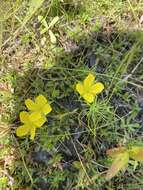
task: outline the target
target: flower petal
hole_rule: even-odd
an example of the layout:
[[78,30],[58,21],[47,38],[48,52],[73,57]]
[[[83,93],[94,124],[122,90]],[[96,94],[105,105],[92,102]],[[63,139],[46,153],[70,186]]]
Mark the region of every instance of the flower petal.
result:
[[36,128],[34,127],[32,127],[30,131],[31,132],[30,139],[33,140],[34,140],[36,132]]
[[46,122],[46,117],[44,116],[43,115],[40,119],[34,122],[35,126],[39,128]]
[[34,112],[29,115],[29,120],[32,122],[39,120],[41,117],[41,113],[39,112]]
[[19,127],[16,129],[16,135],[20,137],[23,136],[25,136],[29,131],[30,127],[27,125],[23,125]]
[[84,83],[84,87],[86,88],[87,86],[87,88],[92,85],[95,79],[95,76],[93,74],[89,73],[89,75],[85,78]]
[[28,119],[29,121],[29,116],[28,112],[23,111],[21,112],[20,113],[20,121],[24,123],[27,123]]
[[95,94],[94,95],[98,94],[102,92],[104,88],[104,85],[100,82],[97,83],[91,87],[91,93]]
[[43,106],[47,103],[47,99],[42,95],[38,95],[40,96],[36,97],[35,101],[38,105],[38,106],[42,107]]
[[36,105],[31,99],[27,99],[25,102],[26,107],[30,110],[32,111],[36,109]]
[[49,105],[51,104],[47,104],[43,107],[42,111],[45,115],[51,112],[52,110],[51,106]]
[[82,83],[80,81],[76,86],[77,93],[78,92],[81,96],[84,92],[84,88]]
[[92,103],[94,101],[94,97],[93,94],[87,93],[83,95],[83,97],[88,103]]

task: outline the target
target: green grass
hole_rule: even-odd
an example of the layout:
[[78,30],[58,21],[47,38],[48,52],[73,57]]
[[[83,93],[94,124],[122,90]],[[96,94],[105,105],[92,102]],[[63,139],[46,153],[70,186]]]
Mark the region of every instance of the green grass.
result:
[[[142,27],[139,23],[143,6],[142,1],[118,0],[105,0],[97,1],[93,0],[85,1],[52,0],[46,1],[38,0],[36,4],[31,1],[12,0],[6,1],[3,0],[0,6],[0,43],[1,50],[0,59],[0,108],[1,112],[0,119],[0,147],[2,146],[0,153],[0,190],[12,189],[27,190],[39,189],[60,190],[64,189],[75,190],[85,189],[86,190],[113,190],[117,189],[134,190],[138,190],[143,189],[143,167],[140,162],[135,169],[133,160],[128,166],[125,171],[121,171],[114,178],[107,182],[105,176],[107,170],[111,164],[111,160],[107,157],[106,152],[108,149],[120,146],[129,146],[142,144],[143,110],[143,74],[142,51],[143,44]],[[43,94],[51,103],[53,110],[48,116],[47,121],[41,129],[37,130],[35,141],[31,141],[26,137],[21,139],[16,136],[15,131],[20,124],[19,117],[19,112],[26,109],[24,102],[27,98],[35,98],[39,94]],[[105,86],[104,92],[98,96],[96,101],[90,106],[85,103],[79,96],[75,90],[76,83],[83,80],[89,72],[94,73],[97,81],[101,81]],[[39,15],[43,16],[48,24],[52,21],[55,16],[59,16],[59,20],[51,29],[57,40],[57,44],[52,44],[49,35],[48,31],[43,34],[39,34],[43,27],[38,20]]]

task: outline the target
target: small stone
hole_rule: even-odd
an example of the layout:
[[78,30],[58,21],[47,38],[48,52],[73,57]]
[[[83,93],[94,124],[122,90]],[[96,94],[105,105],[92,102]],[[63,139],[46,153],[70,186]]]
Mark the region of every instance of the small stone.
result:
[[87,62],[89,68],[93,67],[94,65],[95,67],[96,62],[96,58],[95,54],[91,54],[86,58],[88,59]]
[[40,150],[37,152],[33,152],[31,156],[32,161],[37,163],[40,164],[47,165],[49,160],[50,160],[52,156],[51,157],[51,153],[50,155],[47,151]]
[[35,184],[37,188],[35,189],[39,188],[38,189],[42,190],[50,188],[49,187],[49,186],[46,180],[41,177],[39,177],[36,182]]

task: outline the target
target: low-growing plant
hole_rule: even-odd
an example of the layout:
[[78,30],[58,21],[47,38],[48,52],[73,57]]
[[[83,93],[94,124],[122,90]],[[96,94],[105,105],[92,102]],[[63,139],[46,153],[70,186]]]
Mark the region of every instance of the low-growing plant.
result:
[[[28,0],[11,0],[0,3],[0,43],[1,51],[0,60],[1,64],[0,95],[0,131],[0,139],[0,190],[11,189],[37,190],[44,189],[54,190],[61,189],[77,190],[122,189],[143,189],[142,166],[142,143],[139,147],[138,141],[142,141],[143,122],[142,87],[142,43],[142,31],[138,31],[142,28],[142,18],[141,14],[143,6],[141,1],[103,0],[99,1],[91,0]],[[37,101],[39,93],[50,101]],[[20,115],[21,126],[19,127],[18,115]],[[116,144],[119,150],[112,149]],[[17,134],[20,138],[15,137],[15,129]],[[117,152],[115,156],[109,152]],[[28,97],[35,98],[34,102]],[[5,85],[7,90],[2,90]],[[24,100],[27,105],[25,109]],[[52,107],[48,102],[52,102]]]
[[[55,44],[57,40],[55,35],[52,30],[52,29],[57,22],[59,21],[59,17],[58,16],[54,17],[50,23],[49,24],[48,26],[46,19],[42,16],[40,14],[38,17],[39,22],[45,27],[42,29],[41,28],[40,34],[42,35],[47,32],[49,33],[49,38],[50,36],[51,43]],[[41,40],[41,42],[44,41],[45,37],[44,36]]]

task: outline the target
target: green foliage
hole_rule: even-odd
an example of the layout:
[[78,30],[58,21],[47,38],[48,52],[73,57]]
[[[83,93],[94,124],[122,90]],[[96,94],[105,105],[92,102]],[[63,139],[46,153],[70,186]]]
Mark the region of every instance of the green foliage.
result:
[[28,7],[29,5],[29,7],[26,15],[23,21],[22,26],[24,26],[31,18],[35,13],[41,6],[44,1],[45,0],[35,0],[37,1],[33,0],[30,0],[29,3]]
[[2,189],[2,190],[6,188],[8,181],[7,177],[0,177],[0,189]]
[[8,155],[8,154],[10,150],[10,142],[11,144],[10,139],[8,135],[4,135],[6,136],[0,138],[0,144],[2,147],[0,151],[0,159],[1,159],[7,155]]
[[[51,43],[55,44],[57,40],[56,41],[56,37],[55,34],[52,32],[51,27],[52,29],[54,25],[59,21],[59,17],[58,16],[54,17],[50,23],[49,22],[49,26],[47,23],[45,19],[46,18],[42,18],[44,17],[39,15],[38,18],[39,22],[41,22],[41,24],[45,27],[40,31],[41,35],[47,32],[49,32],[49,36],[50,36]],[[44,39],[43,37],[42,40]]]
[[[1,75],[0,84],[0,109],[1,113],[0,136],[6,134],[0,141],[0,147],[5,147],[0,150],[0,160],[1,168],[0,173],[1,185],[0,189],[5,188],[16,190],[49,189],[53,190],[58,189],[74,189],[78,190],[83,189],[87,190],[94,189],[130,189],[134,188],[143,190],[142,165],[142,82],[143,76],[142,72],[143,68],[142,63],[142,47],[143,41],[141,28],[142,24],[139,22],[143,6],[141,1],[126,1],[103,0],[99,1],[89,0],[53,0],[47,1],[39,0],[37,1],[18,0],[14,1],[3,1],[0,5],[0,36],[1,55],[0,56]],[[20,111],[25,110],[24,101],[28,98],[32,99],[42,93],[51,102],[53,110],[47,119],[43,127],[37,130],[35,141],[32,142],[27,139],[18,139],[15,135],[15,129],[20,125],[18,117]],[[105,86],[104,92],[100,94],[95,102],[89,106],[79,96],[75,91],[75,87],[78,81],[82,81],[90,72],[94,73],[96,82],[101,80]],[[14,157],[17,157],[12,164],[12,166],[6,165],[6,174],[3,173],[5,155],[9,160],[14,143],[15,150]],[[106,153],[108,149],[112,149],[112,159],[108,159]],[[115,151],[113,156],[113,148],[111,148],[116,146],[124,149]],[[107,167],[111,165],[106,178]],[[3,86],[7,87],[5,92]],[[124,173],[120,172],[123,169]]]
[[61,171],[53,171],[51,175],[49,176],[49,180],[51,183],[52,187],[57,188],[58,188],[61,182],[64,182],[66,175],[67,174]]

